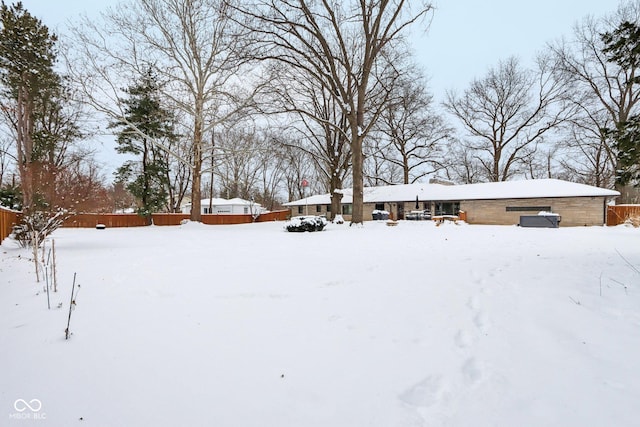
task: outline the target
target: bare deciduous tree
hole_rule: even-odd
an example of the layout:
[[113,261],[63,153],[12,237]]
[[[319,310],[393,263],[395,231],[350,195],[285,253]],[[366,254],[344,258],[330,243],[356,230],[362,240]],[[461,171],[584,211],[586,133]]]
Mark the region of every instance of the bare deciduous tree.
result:
[[353,0],[341,2],[298,0],[283,0],[278,2],[266,1],[246,2],[241,9],[246,18],[245,25],[255,32],[263,59],[277,60],[320,83],[336,100],[348,122],[352,160],[353,202],[352,223],[363,223],[363,141],[380,113],[379,107],[385,102],[378,97],[376,106],[371,101],[378,93],[385,92],[385,76],[396,77],[392,63],[383,57],[393,52],[394,44],[399,41],[405,29],[432,10],[431,4],[425,1],[415,2],[410,6],[405,0]]
[[215,148],[212,152],[214,168],[212,176],[213,180],[209,182],[209,195],[219,194],[227,198],[239,197],[257,202],[271,210],[280,204],[279,196],[284,187],[282,182],[290,165],[287,159],[288,154],[285,146],[281,142],[283,136],[274,131],[259,127],[254,123],[248,120],[239,122],[229,128],[221,128],[214,136],[216,143]]
[[592,103],[580,102],[577,116],[569,121],[564,139],[557,149],[563,153],[558,157],[562,169],[560,173],[565,175],[566,179],[604,188],[611,188],[615,185],[616,155],[604,130],[605,127],[610,128],[614,126],[610,121],[608,114],[602,109]]
[[390,185],[394,183],[402,182],[403,172],[399,165],[385,160],[394,156],[392,147],[379,131],[371,132],[369,144],[365,145],[365,182],[367,186],[373,186]]
[[113,207],[109,195],[109,190],[104,186],[105,178],[101,174],[99,165],[90,155],[85,156],[72,156],[58,173],[56,188],[56,193],[53,199],[56,205],[67,210],[79,213],[111,212]]
[[331,196],[331,219],[341,212],[342,191],[343,185],[351,168],[351,151],[349,141],[349,124],[342,107],[338,104],[337,99],[318,81],[287,67],[277,66],[276,78],[271,83],[273,88],[270,102],[275,112],[285,113],[284,119],[293,121],[287,126],[296,136],[282,141],[291,144],[291,148],[304,151],[312,161],[317,175],[320,179],[322,192],[328,189]]
[[535,73],[522,68],[516,58],[512,57],[506,61],[500,62],[497,68],[492,68],[484,78],[474,81],[461,97],[449,90],[444,104],[445,108],[461,122],[468,135],[465,141],[466,147],[481,164],[488,181],[506,181],[517,172],[517,167],[534,154],[544,135],[559,125],[566,118],[567,108],[562,102],[566,96],[566,86],[552,78],[550,64],[545,58],[539,58],[537,62],[539,68]]
[[590,184],[609,187],[614,185],[616,165],[615,161],[616,155],[610,143],[602,130],[625,122],[633,115],[638,113],[640,105],[640,86],[635,84],[639,70],[633,67],[624,68],[613,62],[609,62],[603,50],[604,46],[602,34],[617,28],[623,21],[636,22],[640,21],[640,3],[636,0],[621,4],[616,12],[602,18],[587,17],[574,27],[573,36],[569,41],[563,39],[549,46],[556,63],[557,78],[573,84],[573,101],[578,107],[580,114],[578,118],[572,121],[573,127],[570,142],[574,155],[583,155],[576,165],[568,165],[576,168],[576,173]]
[[277,136],[271,132],[265,132],[262,136],[264,145],[266,149],[262,152],[262,167],[260,170],[260,179],[259,188],[256,195],[255,200],[260,203],[269,210],[273,210],[281,206],[281,192],[284,188],[282,182],[286,172],[287,165],[285,148],[277,142]]
[[0,138],[0,188],[6,184],[9,184],[5,180],[9,173],[11,165],[15,165],[15,155],[13,155],[11,150],[13,145],[12,140],[13,139],[2,136]]
[[245,55],[249,40],[229,16],[234,10],[230,1],[204,0],[132,0],[102,14],[101,21],[86,20],[74,32],[76,42],[73,50],[81,56],[68,58],[68,63],[77,83],[83,87],[93,107],[113,119],[125,120],[123,109],[119,99],[124,76],[140,75],[151,66],[156,70],[161,80],[167,83],[162,93],[189,121],[191,141],[189,159],[165,146],[160,146],[190,168],[192,180],[191,194],[192,202],[191,220],[201,220],[201,178],[205,153],[210,151],[204,135],[244,109],[252,102],[256,86]]
[[[189,165],[193,164],[192,159],[191,140],[187,135],[179,135],[176,141],[167,141],[167,146],[168,150],[159,150],[158,155],[163,157],[163,161],[168,167],[166,171],[166,181],[169,183],[168,188],[167,212],[173,212],[177,213],[181,212],[181,205],[183,200],[189,189],[191,183],[193,170]],[[176,153],[179,157],[174,156],[170,153]],[[183,158],[185,161],[178,160]]]
[[464,184],[470,184],[482,182],[485,175],[483,166],[470,150],[467,150],[464,144],[455,139],[449,146],[445,156],[445,174],[447,179],[456,182]]
[[298,149],[293,142],[294,136],[287,134],[279,136],[279,142],[283,149],[285,168],[283,174],[288,200],[293,200],[300,199],[305,197],[305,189],[302,185],[302,180],[312,178],[311,183],[313,188],[313,182],[317,172],[313,166],[313,160],[307,152]]
[[[444,143],[452,131],[446,124],[444,120],[433,108],[433,96],[426,90],[426,83],[416,69],[400,78],[396,83],[392,97],[386,104],[376,127],[382,137],[382,141],[378,151],[374,151],[372,155],[390,163],[402,171],[402,183],[407,184],[415,182],[442,169],[443,165],[440,154]],[[398,182],[386,182],[392,184]]]
[[108,190],[108,196],[110,204],[110,208],[107,212],[124,212],[128,209],[133,208],[137,202],[135,197],[125,187],[124,183],[120,182],[115,182]]

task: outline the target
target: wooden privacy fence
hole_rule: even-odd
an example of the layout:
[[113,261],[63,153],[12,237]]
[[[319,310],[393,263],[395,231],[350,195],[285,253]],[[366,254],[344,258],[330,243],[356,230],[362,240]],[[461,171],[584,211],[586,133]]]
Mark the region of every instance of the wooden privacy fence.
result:
[[640,205],[617,205],[607,206],[607,226],[613,226],[621,224],[630,219],[636,219],[636,223],[640,218]]
[[[63,227],[92,228],[99,224],[104,224],[107,228],[148,226],[147,219],[135,214],[77,214],[71,216],[63,223]],[[228,225],[258,222],[282,221],[288,219],[289,210],[283,210],[261,214],[255,221],[251,214],[202,214],[202,223],[210,225]],[[0,207],[0,243],[11,234],[13,226],[19,222],[21,213]],[[189,220],[189,214],[159,214],[152,214],[154,224],[160,226],[179,225],[184,220]]]
[[107,227],[129,227],[144,226],[148,225],[146,219],[136,214],[90,214],[84,213],[71,216],[64,221],[63,227],[92,228],[99,224],[103,224]]
[[0,243],[7,237],[11,234],[13,226],[19,222],[19,213],[0,207]]
[[278,211],[274,211],[259,215],[257,222],[285,221],[285,220],[289,219],[290,214],[290,210],[282,210]]
[[[78,214],[72,216],[65,221],[63,227],[93,228],[98,224],[104,224],[107,228],[118,227],[135,227],[148,225],[146,219],[136,214]],[[284,210],[262,214],[254,221],[252,215],[248,214],[202,214],[202,223],[209,225],[227,225],[257,222],[282,221],[287,219],[289,212],[288,210]],[[152,215],[154,225],[161,226],[180,225],[181,221],[189,219],[189,214],[163,213],[156,213]]]

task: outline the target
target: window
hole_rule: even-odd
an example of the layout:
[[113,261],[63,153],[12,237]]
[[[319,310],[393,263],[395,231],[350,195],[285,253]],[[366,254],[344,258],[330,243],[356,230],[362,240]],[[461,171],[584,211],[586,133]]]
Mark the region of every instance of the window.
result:
[[244,207],[244,214],[248,214],[249,213],[249,209],[248,207]]
[[460,202],[435,202],[435,216],[446,215],[458,215],[460,208]]
[[550,212],[552,207],[548,206],[507,206],[506,209],[507,212],[524,212],[529,211],[536,212],[543,211]]
[[375,210],[383,210],[381,211],[385,210],[385,206],[384,205],[386,204],[382,203],[376,203],[375,206]]
[[204,207],[204,214],[210,214],[211,212],[209,208],[208,207]]
[[342,214],[347,215],[351,215],[352,213],[352,204],[343,204],[342,207]]
[[322,211],[322,205],[316,205],[316,213],[321,213]]
[[304,213],[303,209],[304,207],[300,205],[299,207],[298,205],[298,214],[302,214]]

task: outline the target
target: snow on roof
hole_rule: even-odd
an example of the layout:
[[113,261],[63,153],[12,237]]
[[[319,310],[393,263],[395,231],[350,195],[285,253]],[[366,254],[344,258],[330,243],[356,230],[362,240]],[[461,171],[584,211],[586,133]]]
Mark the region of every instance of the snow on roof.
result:
[[[260,206],[260,204],[243,199],[239,198],[228,199],[218,198],[211,198],[211,204],[215,206],[239,205],[245,205]],[[201,199],[201,204],[204,206],[210,204],[210,199]],[[190,206],[192,204],[187,202],[186,206]]]
[[461,199],[488,199],[521,198],[558,197],[587,197],[592,196],[609,197],[618,196],[621,194],[617,191],[556,179],[538,179],[534,180],[512,181],[475,184],[452,187],[464,187]]
[[[299,200],[286,203],[282,204],[285,206],[306,205],[316,205],[331,204],[330,196],[327,192],[327,194],[317,195],[310,196]],[[347,190],[349,191],[349,196],[343,194],[342,203],[352,203],[351,190]]]
[[[260,204],[251,201],[239,198],[233,198],[228,200],[222,199],[213,199],[216,200],[220,200],[223,202],[214,202],[214,204],[221,205],[225,204],[232,205],[251,205],[256,206]],[[208,199],[206,202],[208,203]]]
[[[375,187],[365,187],[364,192],[364,203],[375,203],[419,200],[424,201],[440,201],[496,199],[551,198],[562,197],[587,197],[591,196],[604,197],[611,197],[621,195],[616,191],[555,179],[539,179],[531,180],[498,182],[458,185],[449,185],[420,183]],[[317,195],[283,204],[287,206],[292,206],[324,204],[331,204],[329,193],[321,195]],[[352,203],[352,189],[344,189],[342,203]]]

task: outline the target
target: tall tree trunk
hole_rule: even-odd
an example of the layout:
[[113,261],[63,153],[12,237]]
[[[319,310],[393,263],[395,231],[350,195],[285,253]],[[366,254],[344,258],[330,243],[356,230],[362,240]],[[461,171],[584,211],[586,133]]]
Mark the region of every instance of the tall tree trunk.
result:
[[406,155],[404,155],[403,158],[403,183],[405,184],[409,184],[410,177],[409,174],[410,170],[409,169],[409,164],[408,159]]
[[150,188],[150,180],[148,167],[149,163],[149,150],[146,139],[142,140],[143,148],[143,157],[142,162],[143,184],[142,203],[145,210],[145,218],[148,226],[152,224],[152,217],[151,213],[146,210],[149,204]]
[[340,178],[334,173],[331,178],[330,183],[330,189],[331,207],[330,220],[334,220],[336,216],[342,214],[341,207],[341,201],[343,197],[342,192],[336,192],[337,189],[342,190],[342,182]]
[[363,224],[363,195],[364,191],[363,166],[363,152],[362,147],[363,143],[363,139],[360,133],[360,126],[354,126],[352,129],[352,160],[353,170],[352,169],[353,182],[352,218],[350,224]]
[[201,136],[201,127],[196,126],[194,137],[194,163],[192,183],[192,200],[190,216],[190,221],[201,222],[201,175],[203,158]]
[[212,213],[214,188],[214,178],[215,156],[215,128],[211,128],[211,166],[210,179],[209,196],[209,200],[208,213],[210,214]]
[[190,221],[202,222],[201,203],[201,184],[202,176],[203,154],[204,104],[204,99],[203,90],[199,89],[195,95],[194,127],[193,144],[193,169],[192,188],[191,195],[192,199],[190,217]]
[[[351,130],[352,140],[351,144],[352,152],[352,163],[353,189],[352,218],[350,224],[362,224],[364,220],[363,210],[364,190],[364,163],[363,146],[364,124],[364,116],[365,98],[367,90],[368,80],[368,74],[365,72],[358,88],[356,103],[356,113],[355,122],[351,120]],[[365,62],[365,70],[370,68]]]
[[18,169],[20,177],[23,200],[23,210],[27,211],[32,209],[34,201],[33,199],[34,193],[33,183],[34,183],[32,158],[33,148],[32,136],[33,132],[32,110],[30,100],[26,90],[23,86],[18,89],[17,106],[17,149]]

